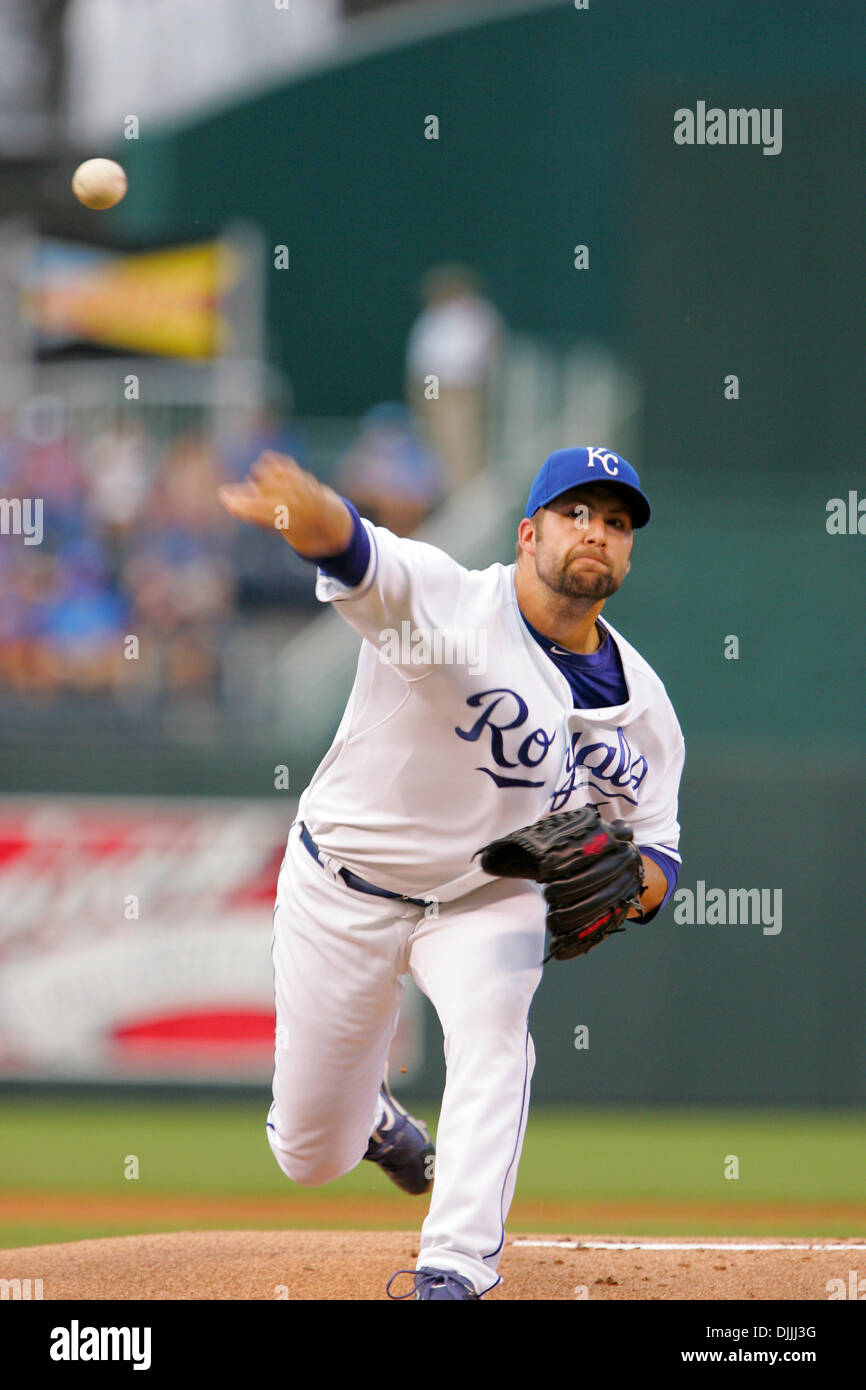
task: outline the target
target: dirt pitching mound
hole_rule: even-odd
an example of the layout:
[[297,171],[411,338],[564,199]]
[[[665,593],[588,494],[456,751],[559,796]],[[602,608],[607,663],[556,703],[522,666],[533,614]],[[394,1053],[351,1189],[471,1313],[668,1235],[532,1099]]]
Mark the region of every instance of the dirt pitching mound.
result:
[[[212,1231],[128,1236],[0,1251],[0,1280],[40,1280],[44,1300],[384,1300],[387,1281],[396,1270],[414,1268],[418,1247],[416,1233],[285,1230],[281,1231]],[[500,1269],[504,1281],[487,1298],[525,1301],[754,1299],[826,1300],[834,1288],[838,1297],[849,1297],[850,1272],[866,1267],[866,1245],[854,1241],[648,1238],[514,1235],[508,1238]],[[394,1293],[411,1291],[411,1275],[395,1281]],[[3,1297],[15,1297],[14,1285],[3,1285]]]

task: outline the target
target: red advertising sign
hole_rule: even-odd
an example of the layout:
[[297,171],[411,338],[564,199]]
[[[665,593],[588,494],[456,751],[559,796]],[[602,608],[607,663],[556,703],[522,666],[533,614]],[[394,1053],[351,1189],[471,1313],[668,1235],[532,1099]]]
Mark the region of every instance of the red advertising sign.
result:
[[[273,985],[270,946],[276,884],[295,804],[268,801],[11,797],[0,799],[0,1076],[78,1079],[257,1081],[270,1078],[274,1049]],[[409,1080],[420,1059],[419,998],[408,990],[397,1045]]]

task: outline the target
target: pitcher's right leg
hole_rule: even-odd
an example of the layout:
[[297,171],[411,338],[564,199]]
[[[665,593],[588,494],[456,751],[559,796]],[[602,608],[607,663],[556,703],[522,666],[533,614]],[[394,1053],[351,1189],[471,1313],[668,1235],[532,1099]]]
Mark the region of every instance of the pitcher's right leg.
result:
[[276,1011],[275,1065],[272,1102],[267,1121],[268,1140],[281,1169],[298,1184],[317,1186],[350,1171],[365,1154],[377,1114],[381,1084],[404,989],[398,975],[405,970],[405,942],[415,912],[401,904],[355,892],[320,867],[298,841],[298,827],[292,829],[278,883],[272,950]]

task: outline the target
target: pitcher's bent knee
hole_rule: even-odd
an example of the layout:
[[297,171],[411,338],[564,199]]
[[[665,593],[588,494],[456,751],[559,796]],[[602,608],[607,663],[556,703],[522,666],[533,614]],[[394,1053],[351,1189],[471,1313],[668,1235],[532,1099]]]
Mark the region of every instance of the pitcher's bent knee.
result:
[[276,1132],[269,1124],[267,1130],[268,1141],[280,1169],[291,1180],[301,1186],[312,1187],[323,1185],[344,1175],[355,1167],[363,1155],[359,1154],[347,1160],[345,1155],[313,1151],[303,1153],[281,1141]]

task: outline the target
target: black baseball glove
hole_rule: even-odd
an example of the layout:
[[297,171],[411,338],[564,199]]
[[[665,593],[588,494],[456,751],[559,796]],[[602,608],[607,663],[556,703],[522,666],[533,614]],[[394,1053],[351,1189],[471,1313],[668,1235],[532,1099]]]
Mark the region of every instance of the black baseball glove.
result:
[[612,933],[626,929],[622,925],[631,906],[639,908],[644,879],[641,856],[633,841],[633,827],[621,820],[605,822],[596,807],[587,806],[577,811],[556,813],[492,842],[478,851],[484,871],[494,875],[530,879],[546,885],[544,895],[548,905],[547,926],[551,936],[551,948],[544,963],[553,958],[564,960],[586,953]]

